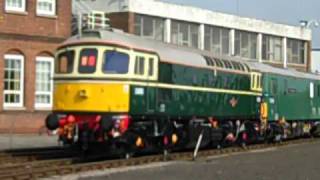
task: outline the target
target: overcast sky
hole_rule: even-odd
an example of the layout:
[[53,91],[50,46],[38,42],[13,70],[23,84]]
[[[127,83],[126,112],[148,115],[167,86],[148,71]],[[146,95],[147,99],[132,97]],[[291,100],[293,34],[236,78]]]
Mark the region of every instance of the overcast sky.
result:
[[[240,16],[253,17],[259,19],[263,19],[272,21],[282,23],[293,25],[299,25],[299,20],[311,20],[313,19],[320,20],[320,0],[163,0],[165,1],[175,3],[188,5],[195,6],[216,11],[234,14],[239,14]],[[320,27],[316,28],[313,27],[313,48],[320,48]]]

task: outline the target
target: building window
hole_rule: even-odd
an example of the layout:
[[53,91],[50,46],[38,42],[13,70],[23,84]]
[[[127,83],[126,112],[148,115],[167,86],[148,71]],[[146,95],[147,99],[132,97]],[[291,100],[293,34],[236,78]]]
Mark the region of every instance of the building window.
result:
[[238,56],[251,59],[257,59],[257,33],[253,33],[242,31],[236,31],[235,34],[235,55]]
[[174,44],[191,47],[195,48],[199,48],[199,25],[185,22],[177,21],[172,20],[171,25],[171,42]]
[[229,54],[230,35],[230,30],[225,28],[213,27],[206,26],[205,29],[205,41],[204,39],[205,46],[205,50],[211,51],[216,54],[230,55]]
[[45,15],[54,16],[56,13],[56,0],[37,0],[37,14],[40,15]]
[[24,57],[21,55],[6,55],[4,56],[5,62],[5,66],[4,71],[5,75],[4,82],[4,107],[23,107],[23,99],[24,99],[23,95],[24,83],[23,85],[24,73]]
[[53,65],[54,59],[51,57],[36,57],[36,82],[35,103],[35,107],[38,108],[51,108],[52,106],[52,101],[53,81],[52,79],[53,75]]
[[307,50],[305,41],[292,39],[287,39],[287,57],[288,63],[301,64],[305,64],[306,60]]
[[281,62],[283,58],[282,39],[281,37],[272,36],[268,35],[263,35],[262,44],[262,59],[268,61],[272,61]]
[[155,17],[140,15],[135,15],[135,24],[134,22],[135,31],[134,33],[139,36],[141,36],[143,37],[157,40],[162,41],[164,40],[164,19]]
[[24,12],[26,9],[26,0],[6,0],[5,3],[5,10],[8,11],[15,11]]

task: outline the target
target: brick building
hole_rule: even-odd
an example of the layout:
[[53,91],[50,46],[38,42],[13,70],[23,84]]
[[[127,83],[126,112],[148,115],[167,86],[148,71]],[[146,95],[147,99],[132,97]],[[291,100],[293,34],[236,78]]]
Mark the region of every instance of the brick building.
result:
[[293,26],[261,20],[217,12],[194,7],[175,4],[164,2],[157,0],[74,0],[73,12],[76,14],[80,13],[85,14],[88,9],[105,12],[108,13],[112,27],[118,28],[130,33],[138,35],[143,37],[180,45],[187,46],[209,51],[213,53],[232,56],[237,56],[245,60],[256,61],[273,65],[274,66],[286,68],[294,68],[301,71],[309,71],[311,63],[311,30],[297,26]]
[[37,132],[42,125],[46,116],[52,105],[52,78],[54,63],[53,64],[54,51],[58,45],[70,36],[71,18],[71,0],[1,0],[0,5],[0,91],[0,132]]

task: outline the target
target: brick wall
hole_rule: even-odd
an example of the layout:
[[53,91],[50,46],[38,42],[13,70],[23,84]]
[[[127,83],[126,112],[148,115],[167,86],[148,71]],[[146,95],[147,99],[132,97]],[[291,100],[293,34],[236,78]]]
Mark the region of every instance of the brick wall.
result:
[[108,16],[109,20],[110,18],[111,27],[123,30],[124,31],[130,33],[134,33],[134,13],[128,12],[121,12],[117,13],[110,13]]
[[5,3],[4,5],[5,0],[0,0],[0,33],[20,34],[29,35],[39,36],[60,37],[67,37],[70,35],[71,11],[71,0],[57,0],[56,16],[49,17],[39,16],[36,13],[36,0],[26,0],[26,12],[20,13],[7,13],[5,10]]
[[[35,68],[36,64],[35,62],[36,56],[42,55],[50,56],[52,57],[57,46],[70,36],[71,30],[71,0],[57,0],[56,16],[52,17],[48,17],[38,16],[36,13],[36,0],[27,0],[27,8],[26,13],[11,13],[5,12],[4,0],[0,0],[0,5],[0,133],[37,133],[43,129],[44,122],[45,118],[50,111],[49,110],[43,111],[35,109],[35,76],[36,72]],[[12,109],[8,110],[3,108],[4,72],[4,54],[14,54],[18,53],[24,56],[24,103],[22,109]]]

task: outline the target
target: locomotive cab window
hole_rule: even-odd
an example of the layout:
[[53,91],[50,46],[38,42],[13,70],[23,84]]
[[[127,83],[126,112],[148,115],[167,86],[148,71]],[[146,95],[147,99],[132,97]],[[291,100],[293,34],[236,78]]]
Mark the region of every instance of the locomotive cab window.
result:
[[157,55],[144,52],[141,52],[135,51],[132,59],[131,68],[133,72],[132,73],[134,77],[135,78],[152,80],[156,80],[157,79],[158,69],[158,62],[159,60]]
[[67,51],[60,53],[57,57],[56,63],[55,66],[55,72],[58,74],[63,74],[72,73],[73,69],[74,59],[75,55],[75,51],[71,50],[73,51]]
[[106,51],[104,54],[102,69],[103,73],[108,74],[127,74],[129,69],[129,55],[125,53],[114,51]]
[[251,90],[258,91],[262,91],[262,81],[261,77],[262,78],[260,73],[259,73],[253,72],[255,73],[251,73]]
[[152,77],[154,74],[154,65],[155,67],[154,62],[155,64],[154,58],[149,58],[149,63],[148,76]]
[[83,49],[80,53],[79,65],[78,69],[79,73],[94,73],[96,71],[97,57],[98,52],[97,49]]
[[136,56],[135,66],[134,71],[136,75],[144,75],[145,62],[145,58],[141,56]]

